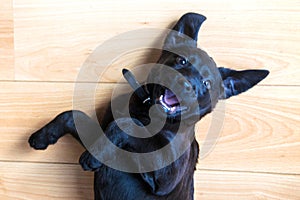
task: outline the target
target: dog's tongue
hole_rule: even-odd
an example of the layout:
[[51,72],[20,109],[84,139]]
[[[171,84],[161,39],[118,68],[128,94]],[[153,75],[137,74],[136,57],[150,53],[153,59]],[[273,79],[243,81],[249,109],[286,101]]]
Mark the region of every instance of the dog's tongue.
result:
[[175,105],[179,103],[178,99],[177,99],[175,94],[169,90],[165,90],[164,98],[164,102],[170,106],[171,106]]

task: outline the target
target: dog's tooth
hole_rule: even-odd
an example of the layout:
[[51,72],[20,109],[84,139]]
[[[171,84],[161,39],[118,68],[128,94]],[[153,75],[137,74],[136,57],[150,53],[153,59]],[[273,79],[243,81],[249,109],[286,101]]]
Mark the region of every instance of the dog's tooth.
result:
[[170,111],[173,112],[175,112],[177,107],[175,106],[173,107],[171,107]]

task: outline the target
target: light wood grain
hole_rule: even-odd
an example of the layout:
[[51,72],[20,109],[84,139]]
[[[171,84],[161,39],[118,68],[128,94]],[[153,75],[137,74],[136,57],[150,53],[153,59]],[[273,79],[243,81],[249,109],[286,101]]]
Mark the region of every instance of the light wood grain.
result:
[[[144,28],[168,28],[184,13],[190,11],[203,13],[208,19],[200,33],[200,46],[209,52],[219,65],[235,68],[268,68],[271,72],[271,76],[264,82],[273,85],[299,85],[299,72],[298,63],[300,62],[299,45],[294,45],[300,42],[300,16],[298,12],[300,5],[294,1],[284,4],[278,1],[276,5],[265,1],[245,1],[241,4],[232,0],[225,4],[218,1],[203,2],[193,1],[186,2],[160,1],[136,2],[130,5],[125,1],[74,1],[70,2],[52,1],[34,1],[14,1],[16,73],[16,80],[65,81],[75,81],[81,66],[95,48],[105,41],[123,32]],[[133,54],[129,57],[119,57],[120,63],[127,64],[126,60],[135,65],[143,63],[145,57]],[[284,76],[290,80],[278,83],[278,78]],[[108,49],[102,54],[113,54],[113,49]],[[113,74],[109,74],[108,80],[116,81]],[[148,60],[155,60],[150,53]],[[155,37],[147,39],[155,41]],[[115,66],[120,69],[124,66]]]
[[12,0],[3,0],[2,2],[1,0],[0,13],[0,80],[13,80],[14,78],[14,50],[13,44],[14,46],[13,39],[13,10],[12,6],[13,2]]
[[0,165],[0,200],[7,200],[16,199],[14,200],[35,199],[63,199],[68,200],[72,199],[83,200],[93,199],[93,180],[92,173],[88,172],[83,172],[79,165],[49,164],[27,163],[1,162]]
[[[93,180],[92,173],[88,172],[83,172],[78,165],[60,164],[19,163],[9,162],[0,162],[0,169],[1,180],[0,189],[0,198],[4,200],[17,199],[29,199],[33,200],[42,198],[51,200],[60,199],[79,199],[84,200],[93,199]],[[209,171],[199,170],[195,174],[195,199],[245,199],[284,199],[295,200],[300,198],[300,179],[299,175],[263,174],[239,172]]]
[[[253,171],[274,172],[299,173],[300,161],[299,151],[300,145],[300,114],[300,103],[299,101],[300,91],[298,87],[282,87],[257,87],[237,97],[233,97],[225,102],[225,117],[223,126],[217,143],[211,154],[198,162],[201,169],[216,169],[239,170]],[[217,109],[217,114],[212,115],[200,122],[197,128],[198,138],[200,142],[204,139],[210,127],[216,125],[215,121],[219,120],[222,115]],[[294,163],[286,165],[283,163]],[[284,171],[280,166],[284,167]]]
[[300,198],[300,179],[299,175],[266,174],[255,173],[237,172],[211,171],[200,170],[195,172],[195,182],[196,188],[195,195],[195,199],[200,200],[200,199],[211,200],[219,200],[223,199],[238,200],[246,200],[269,199],[275,200],[279,199],[290,200],[296,200]]

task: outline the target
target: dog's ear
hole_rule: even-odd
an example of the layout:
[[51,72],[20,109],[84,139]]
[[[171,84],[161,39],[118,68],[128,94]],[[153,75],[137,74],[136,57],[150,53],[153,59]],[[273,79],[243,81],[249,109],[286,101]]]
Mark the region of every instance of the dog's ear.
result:
[[182,16],[173,28],[173,30],[174,30],[182,34],[184,34],[188,36],[194,40],[197,41],[198,35],[199,30],[202,24],[206,19],[206,17],[202,15],[195,13],[187,13]]
[[[177,37],[183,34],[187,36],[192,39],[193,39],[193,45],[195,46],[197,45],[198,33],[200,28],[202,24],[206,19],[206,17],[202,15],[195,13],[186,13],[181,17],[171,31],[166,38],[165,43],[165,45],[173,45],[179,42],[183,42],[183,37]],[[187,39],[187,38],[188,37],[184,38]]]
[[226,99],[232,96],[237,95],[241,93],[246,91],[254,86],[262,80],[269,74],[269,70],[246,70],[238,71],[226,68],[221,67],[220,66],[219,71],[223,80],[223,84],[224,90],[219,98],[222,99]]

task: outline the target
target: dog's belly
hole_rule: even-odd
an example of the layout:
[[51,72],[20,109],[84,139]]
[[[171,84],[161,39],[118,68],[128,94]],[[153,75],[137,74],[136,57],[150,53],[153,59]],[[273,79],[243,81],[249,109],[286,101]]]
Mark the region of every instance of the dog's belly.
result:
[[193,190],[194,192],[193,183],[193,175],[187,176],[183,178],[183,179],[174,190],[174,191],[167,195],[163,196],[154,195],[150,190],[146,184],[139,178],[140,174],[133,174],[117,171],[111,168],[103,167],[97,172],[95,172],[94,183],[95,200],[193,200]]
[[189,157],[189,166],[186,170],[185,174],[175,188],[168,194],[164,196],[155,195],[151,190],[150,186],[141,178],[141,174],[128,173],[119,171],[108,167],[104,165],[95,173],[94,177],[94,181],[95,200],[135,200],[139,199],[144,200],[193,200],[194,188],[193,177],[196,163],[198,158],[199,148],[195,139],[191,145],[191,149]]
[[147,185],[143,182],[141,180],[138,176],[141,176],[138,174],[132,174],[119,171],[103,166],[99,171],[95,172],[94,182],[95,200],[129,200],[144,199],[142,200],[158,199],[150,193],[147,193]]

